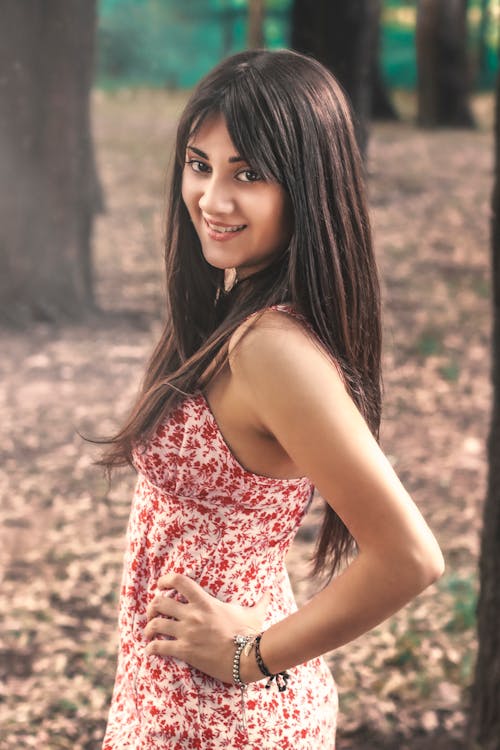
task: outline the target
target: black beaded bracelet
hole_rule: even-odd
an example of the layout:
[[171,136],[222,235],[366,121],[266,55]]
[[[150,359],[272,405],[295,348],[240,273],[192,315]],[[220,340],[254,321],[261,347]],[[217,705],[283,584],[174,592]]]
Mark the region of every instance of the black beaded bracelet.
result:
[[265,686],[268,690],[270,688],[273,680],[275,680],[280,693],[287,689],[287,683],[290,678],[290,676],[286,670],[275,674],[271,673],[266,666],[262,658],[260,651],[260,642],[263,632],[255,638],[254,643],[256,660],[260,670],[263,675],[269,678]]

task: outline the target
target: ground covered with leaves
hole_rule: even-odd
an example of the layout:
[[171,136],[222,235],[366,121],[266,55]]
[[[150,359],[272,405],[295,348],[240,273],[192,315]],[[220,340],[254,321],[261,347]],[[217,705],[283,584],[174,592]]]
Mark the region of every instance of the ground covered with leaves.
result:
[[[98,301],[103,313],[83,325],[35,326],[28,331],[3,331],[0,366],[1,542],[0,746],[6,750],[98,750],[103,735],[114,675],[117,640],[116,618],[125,530],[134,482],[132,473],[117,474],[110,488],[92,463],[99,451],[80,437],[110,435],[121,422],[136,392],[146,358],[159,332],[162,303],[161,239],[163,230],[165,178],[175,123],[184,98],[156,92],[123,92],[113,95],[95,94],[94,123],[99,169],[106,195],[107,211],[96,221],[95,266]],[[484,444],[489,410],[489,198],[492,185],[492,100],[485,96],[474,103],[481,123],[477,131],[419,131],[409,122],[378,125],[373,128],[368,173],[375,238],[383,281],[385,318],[385,406],[382,440],[385,451],[437,535],[446,556],[447,570],[442,580],[382,626],[328,657],[340,692],[339,748],[459,748],[475,657],[474,611],[477,588],[478,542],[486,473]],[[321,499],[317,498],[287,559],[299,604],[315,591],[305,575],[321,511]]]

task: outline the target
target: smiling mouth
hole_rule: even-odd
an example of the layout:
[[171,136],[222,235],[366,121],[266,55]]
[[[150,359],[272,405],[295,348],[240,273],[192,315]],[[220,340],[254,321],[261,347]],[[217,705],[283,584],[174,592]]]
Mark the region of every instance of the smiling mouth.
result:
[[235,234],[241,231],[247,227],[244,224],[231,226],[217,225],[219,224],[208,222],[204,217],[204,221],[209,231],[216,235],[226,235]]

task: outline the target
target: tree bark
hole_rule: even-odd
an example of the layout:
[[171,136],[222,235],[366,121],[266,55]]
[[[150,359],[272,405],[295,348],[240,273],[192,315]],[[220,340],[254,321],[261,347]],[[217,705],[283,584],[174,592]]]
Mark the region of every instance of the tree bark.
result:
[[480,592],[477,611],[478,651],[469,720],[469,748],[484,750],[498,750],[500,734],[500,518],[500,75],[497,80],[495,139],[495,181],[492,199],[492,277],[493,299],[492,368],[493,404],[488,446],[489,477],[483,515],[480,562]]
[[381,61],[380,47],[381,35],[381,4],[379,7],[379,17],[376,32],[376,38],[373,55],[372,70],[371,119],[381,121],[395,121],[399,120],[399,115],[390,96],[384,77]]
[[265,9],[264,0],[249,0],[248,19],[248,48],[263,48],[265,43],[264,36],[264,23]]
[[487,70],[487,36],[490,13],[490,5],[489,0],[481,0],[480,5],[480,19],[478,33],[478,45],[477,54],[476,77],[480,78]]
[[469,102],[469,93],[471,73],[467,53],[467,0],[418,0],[416,38],[418,82],[418,121],[421,126],[428,127],[444,126],[453,127],[474,127],[474,121]]
[[378,32],[381,10],[381,0],[295,0],[292,9],[292,23],[291,46],[297,51],[314,56],[333,72],[349,96],[355,116],[357,140],[362,154],[366,153],[370,118],[372,107],[372,87],[374,63],[377,54],[378,40]]
[[94,305],[90,242],[94,213],[102,208],[102,198],[96,173],[90,126],[90,93],[93,75],[94,32],[96,19],[95,0],[51,0],[49,5],[41,0],[26,2],[3,0],[0,33],[0,233],[0,319],[20,323],[36,320],[56,320],[66,317],[79,318]]

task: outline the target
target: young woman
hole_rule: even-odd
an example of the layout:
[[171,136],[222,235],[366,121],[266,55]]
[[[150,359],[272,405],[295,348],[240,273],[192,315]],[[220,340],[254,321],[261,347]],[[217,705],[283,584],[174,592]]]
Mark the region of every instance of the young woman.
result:
[[[377,445],[380,411],[380,345],[379,294],[359,157],[347,103],[336,81],[318,62],[288,51],[249,51],[227,58],[198,85],[180,120],[171,188],[166,249],[168,313],[165,329],[147,369],[141,394],[127,423],[111,443],[102,462],[109,467],[131,462],[140,474],[131,512],[121,600],[119,661],[104,750],[325,748],[334,749],[337,705],[335,683],[321,655],[353,639],[392,614],[442,574],[443,560],[433,535]],[[315,486],[325,501],[325,519],[317,542],[314,573],[326,572],[328,582],[299,610],[295,603],[283,559],[309,504]]]

